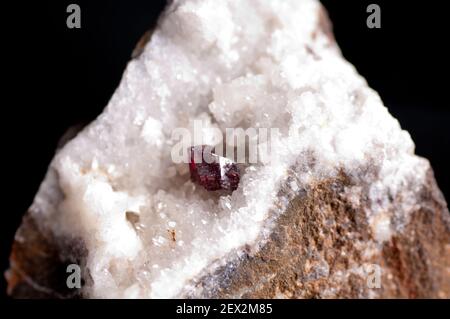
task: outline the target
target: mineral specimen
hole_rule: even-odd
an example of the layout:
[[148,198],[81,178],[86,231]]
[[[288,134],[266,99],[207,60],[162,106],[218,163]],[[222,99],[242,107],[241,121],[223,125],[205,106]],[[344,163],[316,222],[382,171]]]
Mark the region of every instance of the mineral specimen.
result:
[[[446,203],[437,187],[428,161],[414,154],[414,145],[409,135],[389,113],[378,95],[342,56],[334,40],[326,14],[317,0],[248,0],[242,1],[174,0],[161,18],[148,42],[128,65],[121,83],[102,114],[58,151],[39,190],[16,235],[8,273],[9,293],[16,297],[101,297],[105,298],[220,297],[305,298],[450,297],[450,221]],[[271,147],[271,160],[247,165],[241,172],[239,184],[231,194],[208,192],[191,181],[186,165],[175,164],[171,158],[171,148],[178,141],[171,133],[178,127],[190,132],[196,120],[223,132],[228,128],[278,128],[281,136]],[[83,286],[79,291],[66,288],[65,269],[70,262],[79,264],[83,272]],[[215,137],[205,133],[201,144],[218,145]]]
[[240,176],[238,166],[227,158],[214,154],[213,149],[209,149],[207,145],[202,145],[198,146],[194,146],[190,148],[190,161],[189,165],[191,176],[191,180],[201,185],[210,191],[220,190],[221,189],[234,191],[238,187]]

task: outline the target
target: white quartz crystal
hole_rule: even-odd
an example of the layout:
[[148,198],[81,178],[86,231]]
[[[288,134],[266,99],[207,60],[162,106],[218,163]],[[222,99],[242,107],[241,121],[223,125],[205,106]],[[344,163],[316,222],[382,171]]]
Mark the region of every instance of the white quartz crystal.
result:
[[[395,223],[383,214],[392,204],[389,199],[404,190],[404,185],[423,178],[429,163],[414,156],[414,145],[409,135],[388,112],[378,95],[342,56],[335,43],[319,27],[320,2],[313,0],[185,0],[174,0],[166,11],[141,55],[129,63],[119,86],[102,114],[57,153],[33,206],[33,212],[46,222],[55,234],[81,238],[89,252],[86,265],[92,280],[83,290],[88,297],[179,297],[193,289],[195,279],[240,253],[246,243],[257,249],[270,232],[271,222],[284,210],[286,203],[278,194],[279,186],[287,181],[287,170],[294,165],[301,166],[295,180],[288,183],[293,192],[317,180],[335,176],[341,170],[364,179],[362,167],[374,168],[379,174],[370,189],[372,207],[367,213],[375,238],[381,242],[388,239],[393,227],[401,228],[415,202],[395,208],[400,217]],[[171,158],[171,148],[179,141],[171,137],[175,128],[190,128],[196,118],[222,130],[230,127],[279,128],[281,136],[269,163],[249,165],[242,174],[239,188],[231,194],[210,193],[190,181],[187,164],[174,164]],[[359,188],[349,188],[348,197],[358,199]],[[126,218],[127,212],[139,217],[137,223]],[[59,187],[63,195],[59,197],[52,193]],[[204,136],[205,140],[211,142],[211,136]],[[307,158],[314,157],[314,166]]]

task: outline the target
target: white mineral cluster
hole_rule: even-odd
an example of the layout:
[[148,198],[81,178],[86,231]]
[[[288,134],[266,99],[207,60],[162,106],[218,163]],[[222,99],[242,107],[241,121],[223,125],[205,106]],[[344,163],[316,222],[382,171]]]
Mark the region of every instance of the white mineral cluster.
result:
[[[358,177],[360,167],[373,167],[379,174],[370,191],[372,206],[367,215],[376,238],[381,242],[389,238],[393,227],[401,228],[415,202],[396,209],[400,218],[395,223],[382,215],[390,206],[389,196],[395,197],[407,182],[422,179],[429,163],[414,156],[414,145],[409,135],[388,112],[377,94],[343,57],[333,40],[319,27],[322,6],[317,0],[216,0],[175,0],[169,6],[140,56],[129,63],[120,84],[103,113],[57,153],[32,208],[33,213],[46,222],[55,234],[81,238],[88,251],[87,267],[91,280],[83,290],[87,297],[141,298],[180,297],[194,288],[195,279],[240,253],[245,244],[257,250],[270,230],[271,221],[284,210],[285,202],[278,196],[279,186],[287,180],[287,170],[293,165],[304,165],[290,188],[294,191],[311,182],[336,175],[340,169]],[[190,128],[196,118],[223,131],[230,127],[279,128],[281,135],[270,162],[248,165],[242,173],[240,185],[232,194],[209,193],[191,182],[186,164],[175,164],[171,157],[172,147],[179,141],[171,135],[175,128]],[[348,196],[358,196],[356,188],[348,190]],[[304,159],[314,157],[314,166]],[[57,197],[55,189],[60,189],[63,195]]]

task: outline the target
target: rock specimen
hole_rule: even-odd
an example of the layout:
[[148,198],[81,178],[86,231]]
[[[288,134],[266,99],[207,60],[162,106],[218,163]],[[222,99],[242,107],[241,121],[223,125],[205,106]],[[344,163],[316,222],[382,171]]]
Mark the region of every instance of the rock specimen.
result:
[[[7,276],[10,294],[15,297],[155,298],[196,297],[309,298],[450,297],[450,220],[445,201],[437,187],[428,161],[414,155],[414,145],[409,135],[388,112],[378,95],[341,55],[332,35],[329,21],[319,2],[314,0],[248,0],[244,1],[182,0],[171,3],[146,44],[142,44],[125,71],[122,81],[105,110],[98,118],[58,151],[39,190],[16,235]],[[184,128],[190,133],[195,121],[225,133],[226,128],[277,128],[280,136],[271,145],[270,160],[246,164],[241,172],[239,186],[231,193],[209,192],[190,180],[188,164],[174,163],[171,152],[180,139],[172,134],[175,128]],[[83,278],[82,289],[68,289],[66,267],[72,263],[80,265]],[[199,144],[214,145],[218,143],[215,136],[204,133]]]

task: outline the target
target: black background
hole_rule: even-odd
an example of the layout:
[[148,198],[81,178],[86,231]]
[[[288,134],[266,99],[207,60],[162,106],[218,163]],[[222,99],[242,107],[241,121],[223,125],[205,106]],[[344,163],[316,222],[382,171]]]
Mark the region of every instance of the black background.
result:
[[[57,0],[53,1],[17,2],[11,7],[2,5],[3,39],[2,51],[8,55],[3,61],[7,72],[3,74],[2,132],[4,137],[3,160],[4,180],[2,228],[0,272],[8,267],[7,258],[13,237],[22,215],[30,205],[52,157],[58,140],[69,126],[94,119],[106,104],[118,83],[134,46],[144,31],[153,25],[166,1],[104,1]],[[416,153],[431,160],[438,183],[446,198],[450,198],[450,160],[449,151],[450,141],[448,93],[448,80],[445,76],[448,66],[446,10],[440,6],[445,1],[428,1],[423,4],[416,4],[412,1],[348,1],[329,0],[323,1],[334,24],[335,35],[345,57],[353,63],[374,89],[378,91],[390,111],[411,134],[416,144]],[[381,5],[382,29],[368,29],[366,25],[366,7],[370,2]],[[66,8],[69,3],[78,3],[81,8],[82,29],[67,29],[66,24]],[[0,289],[4,293],[5,282],[2,277]]]

